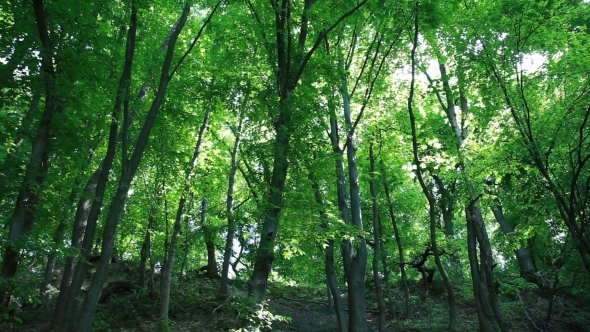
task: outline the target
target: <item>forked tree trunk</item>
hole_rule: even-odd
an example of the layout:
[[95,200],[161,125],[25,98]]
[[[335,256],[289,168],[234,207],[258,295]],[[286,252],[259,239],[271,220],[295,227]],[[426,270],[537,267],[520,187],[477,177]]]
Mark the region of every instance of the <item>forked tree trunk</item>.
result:
[[[137,26],[137,8],[134,4],[131,9],[130,24],[127,36],[127,41],[124,66],[116,93],[115,103],[111,117],[111,121],[107,151],[103,160],[101,167],[93,176],[98,176],[95,193],[95,197],[87,217],[86,227],[83,234],[84,238],[82,242],[81,253],[85,259],[90,258],[98,218],[103,206],[103,197],[109,179],[109,175],[114,159],[116,151],[118,131],[118,126],[117,122],[121,112],[128,91],[135,48],[135,38]],[[51,324],[51,328],[61,332],[69,331],[73,326],[75,319],[79,318],[78,311],[78,297],[82,284],[87,266],[87,264],[76,264],[75,271],[69,289],[59,290],[65,294],[58,300],[57,307],[65,307],[63,315],[54,316]],[[77,212],[75,220],[75,226],[84,223],[82,215]]]
[[298,26],[294,27],[299,31],[298,41],[293,38],[292,28],[288,22],[292,22],[291,10],[286,10],[289,0],[282,0],[279,8],[278,2],[275,11],[275,25],[276,43],[274,51],[277,55],[277,96],[279,100],[277,116],[273,117],[273,124],[275,131],[275,139],[273,147],[273,168],[266,200],[267,208],[265,219],[260,232],[260,240],[253,271],[248,283],[250,296],[254,297],[257,301],[262,301],[266,293],[267,282],[274,258],[274,245],[277,233],[279,221],[279,216],[283,206],[283,194],[288,168],[291,133],[293,129],[293,116],[292,95],[311,57],[328,34],[333,30],[346,18],[354,13],[368,1],[362,0],[350,10],[342,15],[327,28],[323,29],[312,46],[306,53],[309,24],[309,13],[316,0],[304,0],[303,9]]
[[[81,249],[87,225],[89,214],[93,199],[96,194],[97,186],[101,172],[98,168],[89,179],[78,202],[74,222],[72,233],[71,247],[75,249]],[[67,303],[70,292],[70,288],[78,260],[77,254],[67,258],[63,272],[60,287],[60,292],[56,304],[50,326],[50,330],[55,331],[58,327],[62,325],[66,311]]]
[[[138,136],[131,156],[128,158],[129,148],[128,126],[129,122],[128,106],[129,94],[125,92],[125,99],[124,120],[122,140],[122,159],[121,176],[117,190],[110,205],[109,212],[105,223],[102,241],[102,251],[101,258],[98,263],[97,270],[84,302],[75,331],[89,331],[101,290],[105,281],[108,268],[113,252],[114,243],[117,226],[123,212],[128,193],[129,187],[137,170],[148,142],[150,134],[161,106],[164,100],[169,82],[185,57],[181,57],[177,64],[173,69],[172,64],[176,42],[190,12],[191,4],[187,3],[169,39],[166,54],[162,67],[159,85],[157,92],[148,112],[145,122]],[[202,31],[207,24],[218,7],[218,3],[207,18],[197,36],[193,40],[191,46],[184,55],[188,54],[198,39]],[[132,8],[136,7],[134,2]]]
[[[480,254],[480,258],[479,265],[477,270],[479,282],[479,297],[482,304],[483,312],[487,315],[487,319],[491,322],[493,326],[497,325],[502,332],[507,331],[508,329],[500,309],[499,299],[495,290],[493,268],[493,260],[491,248],[480,208],[475,206],[476,202],[466,208],[467,223],[471,223],[470,229],[473,233],[477,242]],[[474,266],[476,262],[472,262],[474,256],[470,256],[470,264]],[[474,291],[476,286],[474,280]]]

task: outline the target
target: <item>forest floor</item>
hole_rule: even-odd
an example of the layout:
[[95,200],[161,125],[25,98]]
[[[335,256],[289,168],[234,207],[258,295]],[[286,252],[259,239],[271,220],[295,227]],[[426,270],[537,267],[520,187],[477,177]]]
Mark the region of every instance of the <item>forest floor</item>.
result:
[[[216,301],[217,282],[201,278],[187,279],[172,295],[170,306],[170,325],[165,329],[158,318],[159,300],[141,292],[134,292],[111,295],[109,299],[99,305],[93,322],[93,331],[127,331],[132,332],[157,331],[286,331],[321,332],[337,331],[334,312],[327,304],[325,290],[307,287],[298,287],[270,284],[267,295],[268,300],[261,306],[252,306],[246,299],[247,287],[245,282],[236,281],[232,285],[232,296],[229,301]],[[537,290],[522,291],[519,296],[503,295],[502,310],[512,331],[590,331],[590,301],[571,295],[555,296],[554,301],[552,319],[546,324],[547,309],[550,297],[541,295]],[[448,302],[443,283],[434,281],[427,292],[424,284],[418,282],[411,284],[412,300],[412,314],[405,318],[401,292],[394,288],[397,321],[388,315],[386,331],[447,331],[448,317]],[[14,320],[0,324],[0,331],[23,332],[34,332],[49,331],[50,309],[40,308],[30,311],[25,308],[19,314],[20,323]],[[478,331],[478,324],[474,303],[469,293],[458,288],[456,292],[457,318],[457,331]],[[378,309],[373,297],[367,299],[369,331],[378,331]]]

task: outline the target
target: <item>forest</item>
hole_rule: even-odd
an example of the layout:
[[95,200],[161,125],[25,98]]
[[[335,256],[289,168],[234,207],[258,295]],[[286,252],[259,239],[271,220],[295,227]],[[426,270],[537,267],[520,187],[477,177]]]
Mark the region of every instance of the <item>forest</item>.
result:
[[353,0],[116,0],[0,0],[0,330],[13,331],[484,331],[590,331],[590,2],[585,0]]

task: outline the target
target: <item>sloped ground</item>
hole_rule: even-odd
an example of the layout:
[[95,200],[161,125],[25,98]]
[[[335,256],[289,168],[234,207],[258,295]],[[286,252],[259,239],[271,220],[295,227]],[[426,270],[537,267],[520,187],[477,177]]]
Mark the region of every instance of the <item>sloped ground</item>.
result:
[[[246,299],[246,283],[238,281],[231,286],[233,295],[230,301],[221,302],[215,299],[217,283],[201,278],[194,278],[186,281],[173,292],[170,310],[170,319],[174,322],[168,327],[168,331],[256,331],[255,326],[260,326],[262,330],[279,331],[324,332],[337,331],[333,311],[327,305],[323,291],[307,287],[289,287],[270,284],[267,300],[263,306],[251,306]],[[544,322],[549,298],[536,291],[526,291],[520,297],[503,295],[503,309],[512,331],[590,331],[590,302],[580,297],[572,296],[557,296],[551,322]],[[140,292],[114,295],[105,303],[99,305],[93,327],[93,331],[165,331],[157,316],[159,300],[150,298],[146,293]],[[426,296],[424,286],[418,283],[412,285],[412,317],[403,317],[403,304],[400,293],[394,293],[399,321],[393,326],[389,317],[387,331],[446,331],[448,312],[446,293],[442,284],[435,283]],[[32,331],[48,331],[48,322],[51,317],[49,310],[42,308],[35,311],[23,311],[20,316],[25,319],[24,324],[6,323],[0,326],[0,330],[17,332]],[[478,325],[473,300],[457,290],[458,331],[477,331]],[[368,298],[369,331],[377,331],[377,307],[373,299]],[[284,321],[283,317],[290,317],[289,322]]]

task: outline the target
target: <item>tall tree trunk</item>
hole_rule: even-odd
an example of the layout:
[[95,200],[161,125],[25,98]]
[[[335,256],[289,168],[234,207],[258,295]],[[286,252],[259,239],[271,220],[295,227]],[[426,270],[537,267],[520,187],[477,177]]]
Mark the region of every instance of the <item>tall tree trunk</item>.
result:
[[410,90],[408,98],[408,111],[410,120],[412,135],[413,161],[416,168],[416,174],[421,187],[424,194],[427,199],[429,205],[430,237],[431,243],[436,265],[443,279],[448,295],[449,317],[449,331],[454,331],[456,327],[456,319],[457,315],[455,305],[455,299],[453,287],[441,261],[436,236],[436,202],[432,192],[425,182],[420,159],[418,153],[418,148],[416,124],[413,108],[413,102],[415,89],[416,50],[418,45],[419,27],[418,10],[420,3],[417,2],[415,8],[413,44],[411,55],[411,77]]
[[[84,232],[82,244],[81,253],[85,259],[90,257],[96,230],[97,221],[103,206],[103,198],[116,152],[118,131],[118,121],[129,86],[135,49],[135,40],[137,25],[137,6],[134,4],[131,11],[130,24],[128,31],[126,45],[125,61],[124,66],[116,93],[115,103],[111,117],[111,121],[107,151],[103,160],[100,170],[96,172],[93,176],[99,175],[96,185],[95,197],[87,217],[86,227]],[[54,316],[51,326],[61,332],[69,331],[78,315],[78,297],[87,266],[87,264],[83,264],[76,264],[74,274],[68,290],[60,290],[60,293],[67,291],[67,296],[63,296],[58,301],[57,307],[66,307],[63,316]],[[75,225],[83,224],[82,215],[76,215]],[[110,263],[111,258],[109,255],[108,259]]]
[[[367,254],[366,241],[363,235],[353,240],[347,240],[343,252],[343,257],[348,286],[349,326],[351,332],[363,331],[367,330],[366,304],[365,293],[365,277],[367,261]],[[343,112],[346,131],[346,157],[348,169],[348,182],[350,190],[350,217],[349,224],[357,228],[362,235],[363,229],[361,207],[360,192],[358,172],[356,160],[356,156],[353,127],[351,116],[350,101],[350,97],[348,93],[348,85],[343,54],[339,54],[338,66],[341,73],[339,91],[342,97],[343,105]]]
[[[47,299],[46,292],[48,288],[52,278],[55,265],[57,258],[57,254],[56,252],[62,241],[65,231],[65,224],[66,222],[65,217],[61,218],[53,237],[53,242],[55,246],[51,251],[48,256],[44,274],[43,280],[40,286],[40,294],[43,299]],[[72,188],[69,197],[68,201],[69,203],[65,209],[67,212],[70,206],[74,204],[77,194],[77,186],[79,185],[79,181],[76,181],[76,188]]]
[[[293,123],[292,95],[311,57],[328,34],[333,30],[345,19],[354,13],[368,1],[362,0],[350,10],[342,15],[331,25],[323,30],[317,37],[312,47],[306,53],[309,23],[309,13],[316,0],[304,0],[303,10],[299,21],[300,25],[294,28],[299,31],[298,40],[294,39],[290,23],[292,19],[288,0],[282,0],[274,2],[276,44],[277,64],[277,95],[279,102],[277,116],[273,116],[273,123],[276,134],[273,149],[273,169],[266,200],[267,211],[261,231],[259,247],[256,252],[256,258],[253,271],[249,281],[249,295],[254,297],[258,301],[262,301],[265,296],[268,278],[274,258],[274,243],[276,238],[279,221],[279,216],[283,206],[283,192],[288,169],[288,156]],[[263,25],[256,13],[254,13],[259,24]]]
[[381,158],[380,164],[383,186],[387,201],[389,215],[392,222],[393,229],[396,242],[398,250],[399,264],[402,280],[402,284],[404,291],[405,315],[407,319],[411,317],[411,313],[410,296],[409,289],[405,267],[405,262],[403,248],[400,237],[397,222],[393,208],[393,204],[390,193],[389,189],[389,185],[385,176],[385,169],[383,160]]
[[[185,235],[184,252],[180,270],[179,277],[179,288],[181,286],[183,279],[189,251],[190,243],[189,244],[190,224],[191,218],[190,216],[190,211],[193,211],[193,207],[194,201],[192,194],[189,201],[188,212],[189,210],[189,215],[185,216]],[[201,212],[201,217],[204,221],[206,217],[206,205]],[[205,198],[202,202],[206,202]]]
[[47,148],[50,130],[52,126],[53,115],[56,111],[55,82],[55,73],[53,65],[53,47],[49,38],[49,33],[46,22],[43,0],[33,0],[33,7],[37,28],[41,43],[41,63],[45,86],[45,101],[44,110],[39,123],[36,134],[32,144],[32,151],[18,195],[13,213],[9,220],[9,230],[7,240],[3,249],[2,264],[0,271],[0,278],[4,286],[0,291],[0,298],[1,304],[7,306],[10,301],[10,293],[12,289],[12,280],[16,273],[20,259],[20,249],[24,235],[29,231],[35,218],[39,198],[35,187],[39,185],[44,181],[43,170],[48,167],[49,155]]
[[493,268],[493,260],[491,248],[480,209],[473,203],[466,208],[467,223],[471,223],[472,230],[479,246],[480,260],[478,269],[480,285],[482,285],[479,292],[482,303],[489,304],[491,312],[484,306],[484,311],[488,316],[488,320],[499,327],[502,332],[507,331],[508,329],[500,309],[499,299],[495,290]]
[[[219,4],[215,7],[204,23],[198,35],[193,40],[191,46],[173,69],[172,62],[177,39],[184,26],[190,11],[191,5],[187,3],[170,37],[164,61],[162,67],[159,85],[156,95],[151,105],[134,147],[131,157],[127,156],[129,150],[128,133],[129,116],[127,107],[129,96],[127,88],[125,96],[124,122],[122,140],[122,161],[121,176],[117,190],[111,202],[108,215],[105,223],[102,241],[102,253],[98,264],[96,273],[88,291],[75,330],[83,332],[89,330],[96,307],[98,299],[103,287],[112,255],[117,225],[123,212],[130,184],[133,179],[144,153],[154,123],[165,97],[168,85],[173,76],[185,57],[195,44],[204,28],[208,23]],[[132,8],[136,7],[134,3]]]
[[144,239],[142,246],[140,259],[139,270],[139,287],[145,287],[146,283],[146,269],[147,261],[150,255],[152,249],[151,240],[151,232],[153,228],[154,215],[156,210],[154,205],[152,205],[149,212],[148,219],[148,227],[147,227]]
[[[208,107],[205,112],[203,122],[200,128],[198,137],[193,152],[191,159],[185,170],[183,191],[179,202],[172,235],[168,249],[168,255],[163,269],[161,290],[162,294],[160,306],[160,315],[163,320],[167,322],[170,296],[170,288],[178,238],[182,224],[187,196],[191,196],[191,183],[194,171],[197,164],[205,132],[208,125],[211,107]],[[182,29],[186,17],[183,12],[183,21],[177,25],[177,29]],[[184,10],[188,10],[191,6],[187,5]],[[170,43],[174,43],[176,39],[171,39]]]
[[375,158],[373,148],[373,141],[371,141],[369,147],[370,177],[369,183],[372,202],[373,224],[373,229],[374,245],[372,266],[373,270],[373,276],[375,284],[376,294],[379,312],[379,331],[381,332],[385,331],[385,323],[386,325],[385,317],[386,311],[381,280],[379,273],[379,261],[381,254],[380,250],[381,248],[381,237],[380,223],[379,208],[377,200],[377,194],[375,184]]
[[[348,332],[348,327],[346,321],[345,310],[340,291],[335,271],[334,256],[334,238],[327,239],[327,245],[325,249],[325,272],[329,298],[333,303],[339,332]],[[320,214],[321,226],[326,232],[328,229],[328,217],[326,213],[325,202],[321,193],[319,185],[312,171],[310,171],[309,177],[312,182],[312,187],[314,191],[315,200],[320,209]]]
[[[72,232],[71,248],[79,250],[82,246],[93,198],[96,194],[97,186],[101,172],[99,168],[92,175],[87,182],[77,205]],[[65,266],[63,270],[59,296],[58,297],[50,326],[50,330],[55,331],[62,324],[66,312],[67,300],[72,282],[77,263],[78,255],[76,254],[66,259]]]
[[236,228],[236,222],[234,214],[234,199],[233,194],[234,190],[235,176],[237,171],[238,163],[237,159],[240,143],[243,121],[244,123],[244,117],[241,113],[237,130],[235,132],[235,139],[231,157],[230,172],[228,182],[228,187],[226,203],[226,213],[228,221],[228,227],[224,252],[224,257],[222,267],[221,283],[218,294],[218,298],[225,299],[229,296],[229,271],[230,261],[232,257],[233,249],[233,244]]

